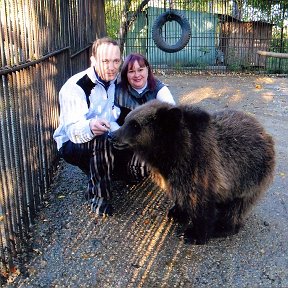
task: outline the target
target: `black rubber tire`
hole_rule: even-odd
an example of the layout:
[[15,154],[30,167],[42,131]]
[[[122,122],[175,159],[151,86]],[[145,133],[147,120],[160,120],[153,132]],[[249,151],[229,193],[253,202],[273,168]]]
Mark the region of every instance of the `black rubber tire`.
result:
[[[188,19],[183,16],[183,15],[176,11],[168,11],[158,16],[155,21],[152,28],[152,38],[154,41],[157,47],[163,51],[170,53],[172,53],[177,52],[181,50],[186,46],[190,39],[191,35],[191,27],[189,22]],[[169,21],[174,21],[178,22],[181,27],[182,31],[181,37],[180,38],[174,45],[170,45],[165,42],[162,35],[162,28],[164,24]]]

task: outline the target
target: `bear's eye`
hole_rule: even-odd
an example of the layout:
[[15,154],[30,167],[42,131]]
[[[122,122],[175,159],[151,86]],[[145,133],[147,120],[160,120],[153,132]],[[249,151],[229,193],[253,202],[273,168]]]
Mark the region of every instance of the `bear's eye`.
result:
[[131,131],[133,131],[134,134],[136,134],[140,132],[141,128],[140,124],[136,121],[134,120],[129,123],[129,124]]

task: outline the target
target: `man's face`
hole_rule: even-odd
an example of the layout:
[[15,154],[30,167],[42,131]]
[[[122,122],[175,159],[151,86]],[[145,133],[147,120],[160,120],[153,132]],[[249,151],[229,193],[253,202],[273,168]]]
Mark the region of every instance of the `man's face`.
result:
[[121,57],[120,48],[117,46],[112,44],[104,43],[105,44],[101,44],[97,49],[96,57],[92,56],[91,55],[91,60],[92,66],[94,66],[96,71],[98,75],[102,80],[107,81],[107,82],[115,79],[119,71],[119,69],[121,62]]

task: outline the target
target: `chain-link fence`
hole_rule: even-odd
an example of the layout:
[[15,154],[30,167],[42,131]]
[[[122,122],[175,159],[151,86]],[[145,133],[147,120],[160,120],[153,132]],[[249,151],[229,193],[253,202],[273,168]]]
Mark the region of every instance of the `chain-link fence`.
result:
[[[109,35],[120,39],[123,44],[124,55],[134,51],[145,54],[153,66],[164,71],[210,71],[223,72],[234,71],[238,72],[247,71],[260,71],[268,73],[288,73],[288,0],[273,1],[269,0],[214,0],[210,1],[204,0],[136,0],[132,1],[124,0],[106,0],[105,4],[107,27]],[[182,44],[186,44],[182,49],[177,50]],[[121,15],[121,17],[114,17],[114,15]],[[261,55],[260,51],[265,51]]]
[[34,1],[0,0],[1,9],[0,20],[1,27],[0,34],[0,114],[0,176],[0,278],[2,283],[11,275],[16,273],[23,255],[28,248],[29,230],[34,221],[38,211],[43,204],[57,161],[57,151],[52,135],[58,123],[58,91],[65,81],[72,74],[89,66],[89,48],[97,35],[102,34],[103,24],[95,24],[97,10],[101,5],[102,1],[77,0],[61,1],[52,1],[48,0]]

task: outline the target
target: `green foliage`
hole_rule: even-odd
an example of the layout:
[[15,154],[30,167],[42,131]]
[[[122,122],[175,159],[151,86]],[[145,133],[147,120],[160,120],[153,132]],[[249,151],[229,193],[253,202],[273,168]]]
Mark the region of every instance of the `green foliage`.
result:
[[106,23],[107,35],[112,38],[114,39],[118,39],[119,35],[119,31],[121,23],[121,18],[124,2],[123,0],[119,1],[105,1],[105,5]]
[[268,73],[286,74],[288,73],[288,59],[282,59],[271,57],[270,56],[267,60],[267,69]]
[[242,67],[241,66],[241,59],[238,59],[240,58],[236,56],[236,50],[234,49],[229,49],[229,54],[228,52],[227,59],[228,67],[230,71],[241,71]]

